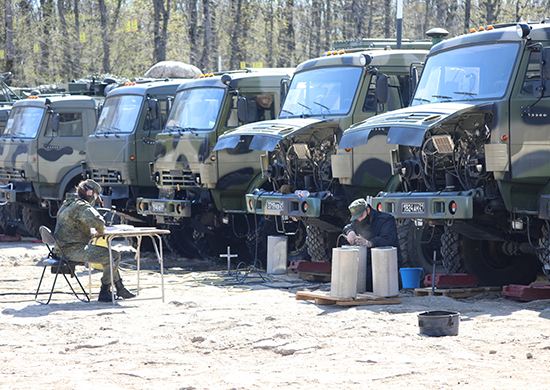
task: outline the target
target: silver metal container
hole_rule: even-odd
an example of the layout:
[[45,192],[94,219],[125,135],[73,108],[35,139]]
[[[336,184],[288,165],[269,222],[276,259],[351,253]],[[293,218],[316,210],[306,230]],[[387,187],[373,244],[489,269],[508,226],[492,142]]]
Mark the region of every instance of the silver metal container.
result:
[[337,298],[355,298],[357,294],[358,258],[359,254],[359,250],[350,248],[333,248],[331,279],[331,289],[330,296]]

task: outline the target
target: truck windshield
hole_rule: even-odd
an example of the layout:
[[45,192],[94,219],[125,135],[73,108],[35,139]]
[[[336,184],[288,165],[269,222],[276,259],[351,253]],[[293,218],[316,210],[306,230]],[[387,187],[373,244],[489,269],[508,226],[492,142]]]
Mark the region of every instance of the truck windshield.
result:
[[132,133],[135,127],[140,113],[143,100],[143,96],[133,95],[117,95],[106,99],[99,119],[96,128],[95,133],[107,134],[110,133]]
[[358,67],[337,67],[333,68],[321,68],[313,69],[295,74],[291,82],[289,90],[278,118],[283,118],[295,116],[334,115],[342,115],[349,112],[361,77],[362,68]]
[[176,96],[165,127],[164,131],[179,131],[212,130],[216,123],[226,90],[221,88],[194,88],[196,89],[181,90]]
[[519,47],[518,43],[502,43],[500,44],[467,46],[441,52],[429,57],[425,66],[411,105],[419,105],[433,102],[483,100],[503,97],[511,78],[511,73],[517,58]]
[[44,108],[36,107],[14,107],[11,111],[2,136],[5,137],[32,138],[36,138],[45,110]]

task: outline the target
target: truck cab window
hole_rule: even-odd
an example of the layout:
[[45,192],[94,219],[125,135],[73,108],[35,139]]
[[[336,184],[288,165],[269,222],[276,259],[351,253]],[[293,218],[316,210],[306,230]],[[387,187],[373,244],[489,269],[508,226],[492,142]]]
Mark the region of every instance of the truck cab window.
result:
[[[83,133],[83,128],[82,113],[59,113],[60,123],[58,134],[54,134],[54,136],[65,137],[82,137]],[[52,136],[51,118],[45,132],[45,136]]]

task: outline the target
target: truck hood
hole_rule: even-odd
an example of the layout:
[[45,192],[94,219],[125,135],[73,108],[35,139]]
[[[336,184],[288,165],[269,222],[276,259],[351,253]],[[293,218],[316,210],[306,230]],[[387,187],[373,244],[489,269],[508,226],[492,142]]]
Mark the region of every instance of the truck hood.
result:
[[334,126],[335,121],[328,119],[288,118],[290,119],[280,119],[260,122],[244,125],[223,134],[217,141],[214,151],[225,149],[234,148],[241,142],[245,142],[245,138],[252,137],[249,149],[263,151],[272,151],[282,139],[287,138],[315,126],[317,127],[321,124],[329,126]]
[[338,148],[343,149],[353,148],[367,143],[371,133],[387,132],[387,143],[417,147],[421,146],[426,132],[431,129],[436,128],[443,123],[459,118],[464,114],[483,113],[493,113],[493,103],[484,102],[477,104],[444,102],[446,103],[436,103],[423,106],[413,106],[373,117],[352,126],[344,132]]

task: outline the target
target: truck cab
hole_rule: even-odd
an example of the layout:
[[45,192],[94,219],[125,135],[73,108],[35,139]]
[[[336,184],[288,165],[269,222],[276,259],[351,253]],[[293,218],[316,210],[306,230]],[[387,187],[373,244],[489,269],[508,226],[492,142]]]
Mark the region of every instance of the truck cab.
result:
[[[159,198],[139,198],[137,204],[138,211],[141,215],[154,217],[157,224],[170,227],[172,234],[165,240],[169,246],[185,255],[209,255],[211,245],[203,245],[203,241],[208,241],[214,233],[228,228],[229,223],[224,223],[224,205],[240,203],[239,192],[234,188],[240,188],[243,177],[251,175],[247,170],[240,170],[243,161],[237,156],[223,156],[213,150],[219,137],[227,131],[242,124],[275,118],[280,106],[281,83],[289,80],[292,70],[287,69],[256,69],[252,70],[234,71],[216,75],[210,74],[199,79],[182,84],[178,89],[170,115],[162,132],[157,135],[154,158],[150,165],[150,176],[159,189]],[[227,231],[222,236],[233,236],[232,231]],[[218,243],[223,241],[218,234]]]
[[178,87],[188,79],[161,80],[159,81],[138,81],[115,89],[108,93],[94,132],[88,137],[86,145],[86,157],[81,166],[82,177],[95,180],[102,185],[104,206],[109,208],[114,206],[123,220],[137,224],[146,223],[136,212],[136,199],[141,196],[158,196],[158,190],[149,173],[149,163],[154,159],[155,137],[162,129],[168,115],[170,98],[174,96]]
[[[338,50],[327,52],[324,56],[306,61],[297,67],[280,113],[277,119],[243,126],[224,134],[214,149],[218,153],[243,159],[260,154],[260,158],[249,162],[255,174],[245,182],[241,191],[243,201],[236,210],[245,209],[249,214],[262,216],[262,225],[288,237],[289,252],[297,258],[304,258],[309,254],[315,261],[329,260],[338,235],[345,223],[350,195],[345,193],[331,170],[343,130],[370,117],[407,106],[410,94],[410,65],[423,61],[428,52],[424,50],[393,50],[383,45],[384,49],[360,50]],[[375,181],[371,185],[381,190],[390,179],[389,148],[383,141],[372,153],[378,164],[370,166],[364,173],[374,172]],[[338,160],[337,164],[342,170],[349,161]],[[427,42],[421,42],[420,47],[426,47]]]
[[548,118],[550,111],[550,52],[549,27],[545,24],[495,26],[445,41],[433,47],[428,57],[411,106],[367,121],[346,131],[343,138],[347,137],[353,150],[370,141],[368,134],[376,130],[387,134],[387,143],[396,145],[392,153],[391,170],[400,178],[394,189],[380,193],[373,203],[380,210],[394,214],[398,221],[417,225],[419,229],[439,229],[443,231],[440,242],[443,265],[448,272],[464,272],[477,275],[480,285],[530,284],[541,269],[550,276],[549,250],[550,192],[550,137]]
[[43,225],[55,228],[55,217],[58,208],[66,193],[72,190],[81,179],[81,163],[86,157],[86,142],[88,135],[92,134],[96,124],[101,98],[86,96],[62,96],[40,97],[36,96],[14,103],[0,139],[0,202],[22,206],[22,215],[25,226],[31,235],[39,237],[38,228]]

